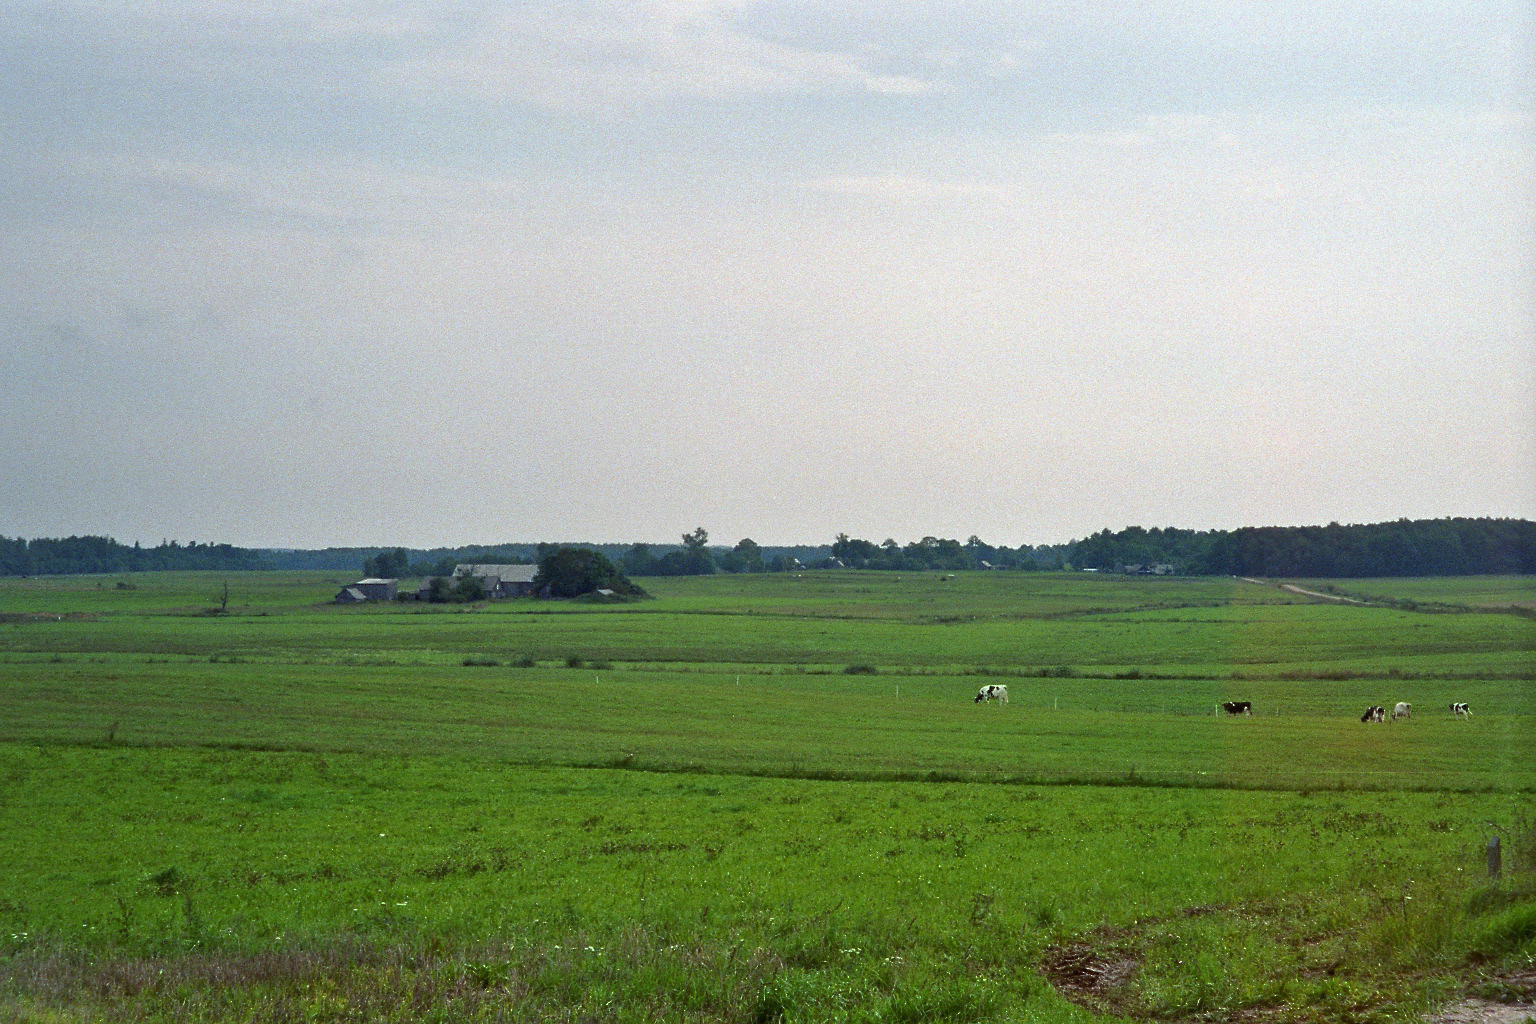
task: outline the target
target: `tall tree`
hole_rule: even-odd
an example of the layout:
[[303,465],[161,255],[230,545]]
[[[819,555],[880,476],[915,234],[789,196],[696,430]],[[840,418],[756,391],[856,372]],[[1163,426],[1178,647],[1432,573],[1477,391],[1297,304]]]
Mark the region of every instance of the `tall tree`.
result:
[[644,591],[634,585],[601,553],[587,549],[562,547],[541,561],[533,582],[536,588],[542,592],[546,586],[551,595],[557,597],[575,597],[602,589],[608,589],[625,596],[644,596]]

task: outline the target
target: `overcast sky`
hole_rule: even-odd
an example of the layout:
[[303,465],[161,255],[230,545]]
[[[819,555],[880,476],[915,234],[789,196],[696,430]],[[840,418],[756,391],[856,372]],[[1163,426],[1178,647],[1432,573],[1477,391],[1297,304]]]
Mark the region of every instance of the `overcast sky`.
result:
[[1203,529],[1468,515],[1536,517],[1536,126],[1531,3],[1363,0],[846,0],[551,0],[547,2],[325,0],[0,1],[0,534],[302,546],[564,540],[672,542],[698,524],[723,544],[979,535],[991,544],[1050,543],[1132,524]]

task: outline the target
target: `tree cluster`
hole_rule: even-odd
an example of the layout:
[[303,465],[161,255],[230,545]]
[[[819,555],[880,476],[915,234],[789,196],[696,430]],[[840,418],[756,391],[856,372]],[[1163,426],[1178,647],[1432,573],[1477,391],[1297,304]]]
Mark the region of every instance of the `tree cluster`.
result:
[[71,536],[67,538],[37,538],[30,540],[0,536],[0,575],[18,576],[157,571],[227,570],[234,571],[269,569],[271,565],[256,552],[226,544],[180,544],[175,541],[164,541],[156,547],[144,548],[137,542],[130,547],[103,536]]
[[634,576],[673,576],[706,575],[721,571],[734,573],[770,571],[760,546],[747,537],[728,552],[721,554],[712,553],[708,546],[708,532],[701,526],[681,537],[682,548],[656,556],[647,544],[635,543],[620,559],[625,572]]
[[[410,572],[409,558],[404,548],[397,548],[377,554],[364,560],[362,569],[364,576],[387,579],[396,579],[407,576]],[[453,568],[451,565],[446,572],[451,573]]]
[[426,600],[430,603],[466,603],[484,600],[486,596],[484,585],[480,579],[471,575],[454,579],[448,573],[428,579]]
[[950,571],[992,568],[1031,570],[1061,570],[1069,552],[1068,545],[1022,546],[1016,548],[989,545],[973,534],[963,544],[956,540],[929,536],[902,546],[890,538],[877,545],[867,540],[852,538],[843,533],[838,535],[831,549],[831,556],[846,567],[861,569],[913,571],[937,570]]
[[1132,527],[1113,533],[1107,529],[1078,542],[1070,560],[1078,567],[1111,570],[1134,564],[1166,563],[1187,574],[1279,577],[1374,577],[1536,573],[1536,523],[1524,520],[1484,518],[1449,518],[1430,520],[1401,519],[1387,523],[1296,527],[1250,527],[1229,531],[1198,531]]
[[586,548],[561,547],[542,558],[533,582],[536,592],[562,598],[572,598],[607,590],[619,598],[640,598],[648,596],[644,590],[634,584],[601,553]]

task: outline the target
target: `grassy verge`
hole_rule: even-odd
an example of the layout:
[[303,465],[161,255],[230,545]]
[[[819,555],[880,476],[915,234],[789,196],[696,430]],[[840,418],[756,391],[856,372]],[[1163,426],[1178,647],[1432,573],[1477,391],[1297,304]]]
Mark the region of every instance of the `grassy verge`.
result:
[[[15,1020],[40,1012],[150,1020],[528,1019],[658,1020],[1074,1020],[1076,1012],[1041,974],[1067,950],[1130,967],[1099,1008],[1165,1017],[1247,1010],[1334,1020],[1398,1019],[1532,951],[1529,829],[1522,798],[1500,794],[1292,793],[835,782],[503,767],[459,758],[14,747],[2,751],[6,798],[0,840],[11,855],[0,873],[0,988]],[[1494,886],[1479,881],[1489,818],[1509,828],[1508,878]]]

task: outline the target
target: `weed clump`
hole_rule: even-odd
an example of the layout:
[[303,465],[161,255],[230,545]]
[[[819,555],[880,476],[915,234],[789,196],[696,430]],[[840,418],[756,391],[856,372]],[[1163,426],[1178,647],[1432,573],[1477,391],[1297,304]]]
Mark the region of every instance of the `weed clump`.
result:
[[154,889],[157,895],[164,897],[174,896],[181,892],[187,881],[186,876],[174,864],[145,879],[145,884]]

